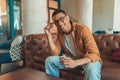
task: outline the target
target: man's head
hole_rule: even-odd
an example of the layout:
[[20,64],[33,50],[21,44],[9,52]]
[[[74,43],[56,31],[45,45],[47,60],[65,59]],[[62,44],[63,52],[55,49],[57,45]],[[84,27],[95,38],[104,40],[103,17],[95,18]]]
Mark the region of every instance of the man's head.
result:
[[54,11],[52,15],[52,18],[58,30],[62,31],[63,33],[68,34],[71,30],[71,26],[69,17],[64,10],[58,9]]

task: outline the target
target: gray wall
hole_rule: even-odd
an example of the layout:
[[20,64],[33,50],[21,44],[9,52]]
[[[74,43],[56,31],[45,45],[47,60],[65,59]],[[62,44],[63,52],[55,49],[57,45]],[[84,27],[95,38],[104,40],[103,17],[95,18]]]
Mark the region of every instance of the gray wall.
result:
[[99,30],[113,29],[113,25],[114,15],[114,0],[94,0],[93,4],[94,2],[93,7],[93,28],[92,26],[93,32]]
[[78,22],[81,22],[88,26],[92,32],[92,22],[93,8],[93,0],[68,0],[70,1],[66,0],[62,0],[62,9],[64,9],[71,17],[72,15],[72,20],[74,21],[78,20]]
[[[100,30],[113,29],[114,19],[114,1],[116,0],[93,0],[93,2],[92,4],[92,0],[88,1],[90,0],[68,0],[70,1],[66,0],[62,0],[62,9],[66,10],[71,17],[72,15],[72,17],[77,19],[78,20],[80,21],[78,22],[82,22],[90,27],[91,30],[92,28],[92,32],[94,32],[98,30]],[[94,9],[89,9],[89,8],[93,8]]]
[[73,16],[71,17],[77,20],[81,19],[80,18],[80,9],[79,5],[81,4],[80,1],[81,0],[68,0],[70,1],[66,0],[62,0],[61,2],[62,2],[61,4],[61,8],[66,11],[69,16]]
[[[92,0],[61,0],[62,3],[61,4],[62,9],[64,9],[68,14],[68,15],[72,16],[72,17],[75,21],[78,20],[79,22],[83,22],[87,25],[90,26],[90,30],[91,28],[93,33],[94,32],[98,30],[103,30],[112,29],[114,28],[119,29],[119,22],[120,18],[116,19],[118,15],[117,13],[117,9],[113,9],[115,8],[115,6],[120,8],[118,4],[114,4],[116,0],[93,0],[93,3],[91,3]],[[43,30],[46,24],[47,19],[48,19],[47,9],[47,5],[46,1],[48,0],[23,0],[23,33],[24,35],[28,34],[37,33],[44,33],[44,31]],[[119,2],[120,2],[119,0],[116,1]],[[87,8],[91,7],[90,8],[90,9]],[[88,9],[88,11],[85,10]],[[116,13],[113,12],[115,11]],[[92,4],[94,5],[91,5]],[[94,9],[91,9],[92,8]]]
[[22,7],[23,11],[22,10],[23,14],[22,12],[23,18],[23,35],[34,34],[44,33],[44,28],[46,25],[48,19],[47,4],[47,0],[23,0],[23,2],[21,3],[23,3]]

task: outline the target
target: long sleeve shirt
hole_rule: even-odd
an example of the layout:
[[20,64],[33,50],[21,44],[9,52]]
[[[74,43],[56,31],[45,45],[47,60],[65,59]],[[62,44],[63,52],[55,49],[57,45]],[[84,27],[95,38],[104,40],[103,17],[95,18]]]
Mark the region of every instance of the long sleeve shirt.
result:
[[[88,57],[90,58],[92,62],[99,61],[102,63],[102,60],[101,60],[99,51],[93,36],[89,29],[86,25],[79,23],[74,23],[72,22],[73,31],[71,32],[73,40],[73,42],[75,46],[75,48],[78,58]],[[69,56],[71,55],[68,49],[66,48],[65,43],[64,41],[65,37],[63,33],[58,32],[57,37],[58,37],[58,41],[56,41],[55,46],[56,44],[56,48],[51,52],[54,54],[59,55],[62,48],[64,48],[65,52],[66,55]]]

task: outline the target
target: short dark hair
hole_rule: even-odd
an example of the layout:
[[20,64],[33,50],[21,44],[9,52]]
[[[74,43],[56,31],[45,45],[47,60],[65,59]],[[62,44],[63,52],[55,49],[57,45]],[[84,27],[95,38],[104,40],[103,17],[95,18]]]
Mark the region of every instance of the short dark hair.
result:
[[57,9],[53,12],[52,17],[59,13],[63,13],[63,14],[67,15],[67,14],[64,10],[60,9]]

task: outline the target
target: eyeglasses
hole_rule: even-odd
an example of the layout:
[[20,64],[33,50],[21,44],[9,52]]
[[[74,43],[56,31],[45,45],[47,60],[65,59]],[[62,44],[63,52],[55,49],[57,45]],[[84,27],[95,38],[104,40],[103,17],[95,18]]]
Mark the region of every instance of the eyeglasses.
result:
[[62,17],[61,16],[58,20],[54,20],[54,22],[57,26],[59,22],[59,21],[64,22],[66,16]]

